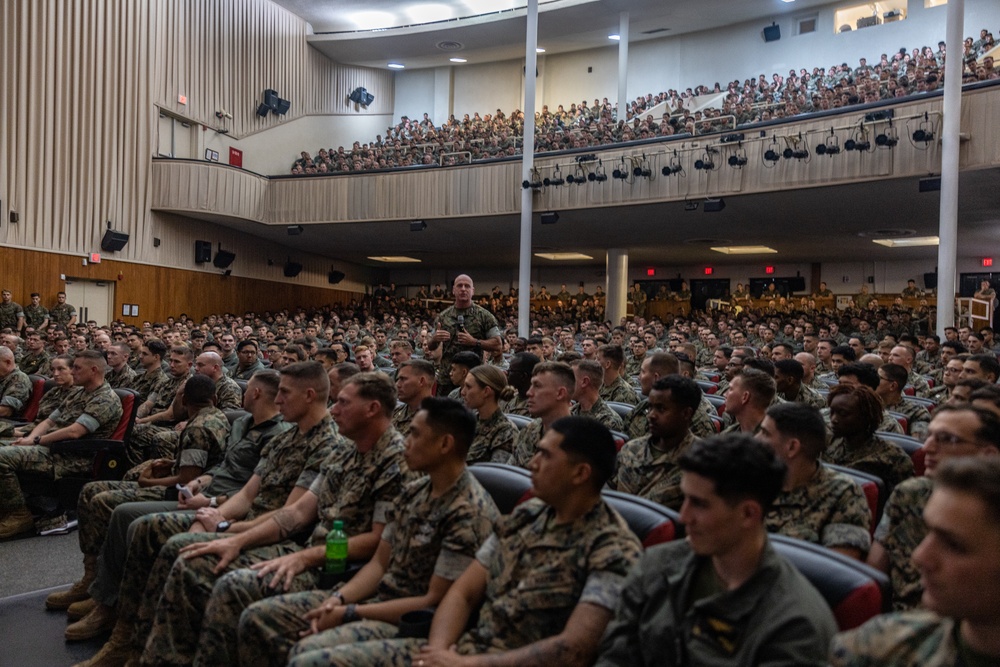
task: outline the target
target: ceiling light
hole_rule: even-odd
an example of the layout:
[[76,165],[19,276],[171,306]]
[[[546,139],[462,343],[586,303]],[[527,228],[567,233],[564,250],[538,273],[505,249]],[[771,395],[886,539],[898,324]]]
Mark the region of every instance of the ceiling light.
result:
[[573,252],[553,252],[549,253],[535,253],[535,256],[538,257],[555,261],[586,260],[590,260],[594,258],[584,254]]
[[429,23],[447,20],[454,18],[454,13],[450,7],[442,4],[431,4],[412,5],[403,9],[410,22],[415,23]]
[[368,259],[381,262],[392,263],[421,263],[420,259],[413,258],[405,256],[369,256]]
[[468,61],[466,60],[467,59],[454,57],[449,59],[451,61],[449,62],[458,63],[465,63]]
[[619,34],[610,34],[612,35],[608,35],[608,39],[611,40],[615,41],[619,41],[621,38]]
[[536,53],[544,53],[546,52],[546,48],[536,47]]
[[734,255],[751,254],[776,254],[776,250],[766,246],[751,246],[729,246],[711,247],[711,250],[724,254]]
[[381,11],[361,11],[350,14],[350,19],[359,30],[369,30],[389,27],[397,23],[396,17],[393,13]]
[[387,63],[387,67],[391,69],[401,70],[405,68],[405,65],[398,63],[391,62],[393,63]]
[[925,236],[922,237],[886,238],[880,239],[873,239],[873,242],[890,248],[901,247],[935,246],[939,245],[939,236]]
[[796,0],[782,0],[782,2],[787,3],[789,4],[794,2]]

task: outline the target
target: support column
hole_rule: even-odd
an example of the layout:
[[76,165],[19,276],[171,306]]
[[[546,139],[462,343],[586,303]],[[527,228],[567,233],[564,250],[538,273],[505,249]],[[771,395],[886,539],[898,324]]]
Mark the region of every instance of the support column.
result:
[[628,254],[626,249],[608,249],[606,260],[606,296],[605,319],[610,321],[616,327],[626,314],[627,305],[628,279]]
[[621,12],[619,22],[618,76],[618,120],[627,120],[628,97],[627,94],[628,72],[629,12]]
[[944,112],[941,134],[942,144],[941,186],[939,232],[937,300],[937,321],[936,332],[943,340],[945,327],[954,325],[954,302],[956,290],[959,180],[961,113],[962,98],[961,93],[963,62],[964,0],[949,0],[947,10]]
[[[531,171],[533,164],[535,125],[535,114],[537,51],[538,0],[528,0],[527,9],[527,24],[525,50],[524,133],[522,163],[522,181],[531,179]],[[531,266],[532,203],[533,189],[522,187],[518,284],[518,334],[522,337],[528,337],[530,330],[530,299],[529,290]]]

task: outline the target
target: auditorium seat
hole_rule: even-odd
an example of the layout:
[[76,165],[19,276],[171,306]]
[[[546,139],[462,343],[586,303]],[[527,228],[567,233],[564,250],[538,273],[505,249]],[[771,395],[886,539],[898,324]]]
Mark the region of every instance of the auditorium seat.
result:
[[236,409],[232,410],[228,410],[224,411],[225,414],[231,426],[237,419],[239,419],[250,414],[250,413],[244,410],[240,409]]
[[860,485],[868,504],[871,515],[870,533],[874,536],[874,531],[881,517],[887,497],[885,484],[883,480],[874,475],[842,466],[831,464],[824,464],[829,468],[849,477]]
[[612,401],[606,401],[606,404],[617,414],[624,420],[628,420],[634,408],[634,406],[627,403]]
[[780,535],[769,535],[770,541],[776,552],[798,569],[820,593],[829,605],[840,630],[845,631],[857,627],[876,616],[889,611],[891,606],[890,582],[885,574],[858,561],[818,545]]
[[39,375],[28,375],[31,382],[31,393],[18,421],[25,423],[33,422],[37,416],[40,403],[42,397],[46,391],[55,386],[55,381]]
[[712,422],[716,434],[721,433],[725,427],[725,423],[722,417],[717,415],[709,415],[709,417]]
[[923,442],[912,436],[889,432],[878,431],[876,434],[879,438],[892,443],[902,448],[910,457],[913,463],[916,476],[922,476],[925,472]]
[[720,395],[714,394],[705,394],[705,396],[710,403],[715,407],[718,415],[720,416],[724,413],[725,409],[725,397]]
[[901,413],[889,410],[885,411],[894,419],[899,423],[904,433],[909,434],[909,425],[908,418]]
[[527,470],[511,465],[495,463],[477,463],[469,467],[470,471],[491,496],[502,514],[510,514],[519,503],[531,497],[531,476]]
[[534,420],[530,417],[522,415],[506,414],[505,416],[520,430],[524,428],[530,424]]
[[645,548],[677,539],[683,536],[683,528],[678,513],[655,502],[633,495],[617,491],[604,490],[602,496],[626,521],[631,529],[639,538]]
[[718,383],[701,380],[696,380],[696,382],[702,390],[704,394],[708,395],[712,395],[716,394],[718,387]]
[[627,441],[628,442],[629,438],[628,434],[619,431],[611,430],[611,434],[613,435],[615,442],[616,448],[619,452]]
[[937,402],[931,399],[922,397],[912,396],[903,396],[903,400],[923,407],[931,414],[937,406]]

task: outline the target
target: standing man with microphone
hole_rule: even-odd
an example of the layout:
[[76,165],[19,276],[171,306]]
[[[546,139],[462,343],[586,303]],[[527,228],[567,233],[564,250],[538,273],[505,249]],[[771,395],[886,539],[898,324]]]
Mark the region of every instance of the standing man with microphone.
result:
[[445,396],[456,387],[451,384],[449,375],[452,356],[461,351],[472,351],[482,357],[483,352],[493,352],[502,348],[501,333],[494,315],[487,310],[473,303],[474,287],[473,280],[467,275],[463,274],[456,277],[453,284],[454,305],[447,308],[438,315],[434,323],[435,329],[427,348],[432,352],[441,348],[436,377],[437,385],[436,395]]

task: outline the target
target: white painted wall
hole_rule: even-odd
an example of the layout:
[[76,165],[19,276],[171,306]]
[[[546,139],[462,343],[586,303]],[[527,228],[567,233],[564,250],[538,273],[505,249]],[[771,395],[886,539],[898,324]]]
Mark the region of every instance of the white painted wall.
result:
[[[453,112],[457,117],[478,112],[482,115],[486,113],[494,113],[498,108],[507,113],[514,109],[520,108],[523,97],[523,66],[518,60],[504,62],[458,67],[454,69],[453,92]],[[542,71],[541,65],[537,68]]]

